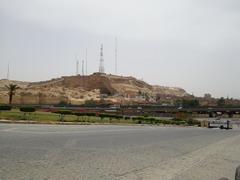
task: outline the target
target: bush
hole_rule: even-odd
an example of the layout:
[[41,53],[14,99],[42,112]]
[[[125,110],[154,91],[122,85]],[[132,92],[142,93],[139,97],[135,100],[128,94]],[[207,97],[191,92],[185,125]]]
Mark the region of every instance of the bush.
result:
[[175,103],[176,106],[181,106],[185,108],[192,108],[199,107],[200,103],[199,104],[199,100],[194,98],[195,99],[186,100],[188,99],[177,100]]
[[125,115],[125,120],[130,120],[131,118],[132,117],[126,116]]
[[21,106],[20,111],[25,112],[35,112],[36,110],[36,108],[28,106],[26,107],[22,107]]
[[69,115],[73,114],[72,111],[68,110],[59,110],[53,113],[55,113],[65,115]]
[[67,115],[72,115],[73,114],[71,110],[60,110],[56,111],[53,113],[60,114],[59,118],[61,118],[58,120],[63,121],[64,121],[64,116]]
[[65,101],[63,100],[59,102],[56,106],[57,107],[64,107],[70,105]]
[[176,121],[185,121],[183,120],[178,118],[174,118],[171,120]]
[[177,121],[173,123],[176,125],[183,125],[187,123],[184,121]]
[[145,118],[141,116],[136,116],[138,117],[134,117],[131,119],[136,120],[144,120]]
[[84,104],[84,106],[97,106],[98,104],[98,102],[92,99],[88,100],[86,100]]
[[85,116],[87,114],[85,113],[76,112],[74,113],[73,114],[73,115],[78,116]]
[[13,108],[11,106],[7,105],[0,105],[0,111],[9,111]]
[[115,118],[118,119],[123,119],[123,116],[121,115],[115,115]]
[[73,113],[74,115],[79,116],[96,116],[96,113],[84,113],[80,112],[77,112]]
[[195,125],[200,126],[201,125],[200,121],[192,119],[190,119],[185,122],[189,125]]
[[124,117],[120,115],[111,114],[108,114],[102,113],[103,114],[99,114],[99,117],[102,119],[107,118],[111,118],[120,119]]
[[86,116],[96,116],[96,113],[89,113],[91,112],[87,113],[86,112]]
[[156,119],[152,117],[150,118],[145,118],[145,120],[151,121],[155,121]]

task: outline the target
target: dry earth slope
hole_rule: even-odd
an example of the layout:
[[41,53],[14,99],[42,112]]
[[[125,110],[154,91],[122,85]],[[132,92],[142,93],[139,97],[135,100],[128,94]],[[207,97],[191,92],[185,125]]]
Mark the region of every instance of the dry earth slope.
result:
[[13,99],[13,103],[18,104],[57,104],[63,102],[77,105],[85,103],[85,101],[89,100],[100,101],[104,96],[104,100],[115,103],[124,102],[144,102],[147,96],[149,100],[154,101],[157,95],[182,97],[188,95],[184,89],[178,88],[167,87],[159,86],[154,86],[150,85],[143,81],[137,79],[133,77],[126,77],[122,76],[110,75],[98,73],[94,73],[94,74],[86,76],[64,76],[60,78],[52,79],[47,81],[33,82],[27,82],[7,80],[6,79],[0,80],[0,103],[8,103],[8,94],[7,90],[5,86],[11,83],[16,84],[20,87]]

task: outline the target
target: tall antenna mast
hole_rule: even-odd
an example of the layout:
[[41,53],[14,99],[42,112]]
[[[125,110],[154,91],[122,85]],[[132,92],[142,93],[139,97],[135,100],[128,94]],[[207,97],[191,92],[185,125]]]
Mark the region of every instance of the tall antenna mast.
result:
[[80,74],[79,73],[79,62],[76,56],[76,75]]
[[100,60],[99,73],[105,73],[104,65],[103,52],[103,44],[101,44],[100,53]]
[[86,68],[85,66],[85,73],[87,76],[88,71],[87,73],[87,65],[88,55],[88,51],[86,47],[86,53],[85,62],[86,60],[85,64]]
[[117,38],[115,38],[115,73],[117,76],[117,50],[118,46],[116,45],[118,45],[117,40]]
[[84,60],[82,60],[82,76],[84,76]]
[[8,63],[7,76],[7,80],[9,80],[10,76],[10,64]]

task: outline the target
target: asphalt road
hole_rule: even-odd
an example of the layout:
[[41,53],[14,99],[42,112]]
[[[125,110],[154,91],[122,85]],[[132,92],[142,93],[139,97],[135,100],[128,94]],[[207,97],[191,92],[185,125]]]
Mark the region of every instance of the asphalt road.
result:
[[183,179],[187,180],[200,179],[208,180],[218,179],[225,176],[233,180],[235,168],[240,164],[240,130],[213,130],[198,128],[188,128],[145,126],[98,126],[94,125],[88,126],[52,125],[40,125],[0,124],[0,180],[31,180],[58,179],[75,180],[79,179],[84,180],[102,180],[125,179],[137,180],[146,179],[169,179],[178,180]]

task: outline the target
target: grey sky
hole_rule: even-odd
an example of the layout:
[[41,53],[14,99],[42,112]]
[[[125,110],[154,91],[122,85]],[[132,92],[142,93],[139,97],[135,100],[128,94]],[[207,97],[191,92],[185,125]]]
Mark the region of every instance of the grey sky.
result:
[[234,0],[117,0],[8,0],[0,0],[0,78],[6,78],[8,61],[10,63],[11,79],[30,81],[44,80],[61,76],[75,74],[75,55],[82,61],[85,57],[85,49],[88,48],[88,73],[98,71],[100,43],[104,43],[104,50],[105,68],[107,72],[114,74],[114,38],[118,37],[118,65],[118,75],[134,76],[147,82],[153,84],[182,87],[190,93],[200,96],[207,92],[212,93],[215,97],[226,96],[240,98],[240,84],[238,80],[240,73],[240,1]]

